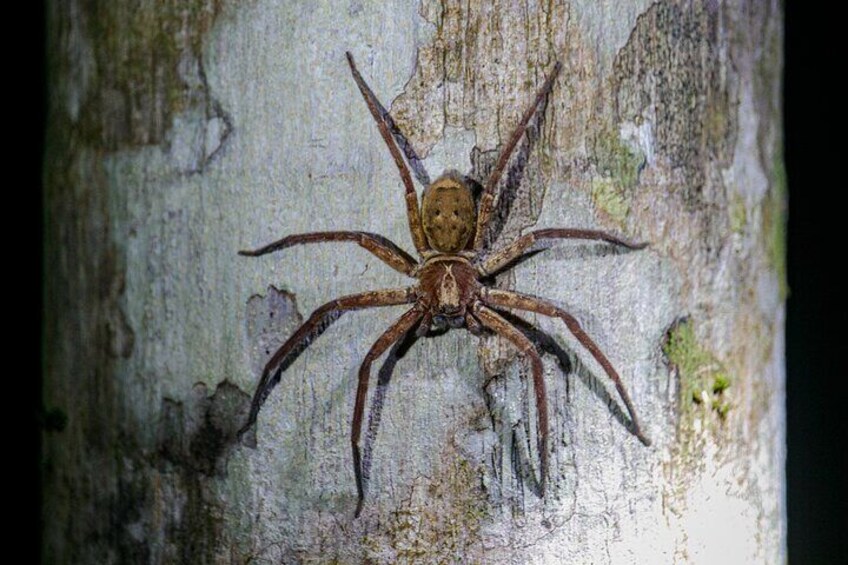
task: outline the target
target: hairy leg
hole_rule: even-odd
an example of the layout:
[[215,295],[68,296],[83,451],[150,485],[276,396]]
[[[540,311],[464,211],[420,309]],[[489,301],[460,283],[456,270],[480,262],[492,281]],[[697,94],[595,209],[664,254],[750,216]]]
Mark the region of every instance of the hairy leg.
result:
[[406,275],[413,276],[418,262],[402,249],[385,237],[367,232],[349,231],[326,231],[291,235],[254,250],[245,250],[239,251],[239,255],[256,257],[301,244],[341,241],[353,241],[370,252],[392,268]]
[[409,304],[415,300],[415,287],[372,291],[343,297],[325,304],[317,309],[274,354],[265,366],[262,376],[254,394],[248,419],[239,432],[240,437],[255,424],[259,411],[270,393],[280,380],[282,374],[312,342],[345,313],[349,311],[373,307]]
[[[431,183],[430,177],[417,153],[407,138],[394,121],[391,115],[361,76],[357,69],[353,74],[361,93],[366,97],[366,103],[371,102],[380,118],[385,122],[399,148],[402,152],[413,173],[420,184],[426,187]],[[349,64],[352,62],[352,54],[346,53]],[[355,62],[353,66],[355,69]]]
[[373,445],[376,439],[382,416],[382,412],[391,379],[396,365],[408,352],[414,344],[420,337],[413,327],[399,340],[392,346],[377,373],[377,385],[374,392],[368,414],[366,430],[363,443],[361,465],[363,487],[367,487],[372,461]]
[[636,250],[645,248],[648,244],[631,242],[603,231],[580,229],[570,229],[550,228],[535,231],[525,234],[507,246],[493,252],[481,262],[478,268],[483,275],[490,275],[499,271],[522,255],[538,241],[554,239],[567,239],[598,240],[625,247],[629,249]]
[[537,411],[537,440],[541,463],[540,478],[540,492],[544,496],[547,472],[547,446],[548,424],[547,399],[541,358],[531,341],[520,331],[492,309],[478,303],[474,309],[475,317],[487,328],[512,342],[521,353],[529,357],[532,369]]
[[358,495],[358,502],[355,516],[358,516],[361,511],[364,500],[364,487],[359,446],[364,409],[373,361],[377,359],[392,345],[400,339],[414,326],[421,320],[422,314],[418,307],[413,307],[402,316],[379,337],[368,352],[360,368],[352,423],[351,440],[355,476]]
[[379,103],[370,88],[364,80],[356,67],[352,54],[347,51],[346,55],[354,79],[377,125],[381,135],[389,150],[395,162],[401,176],[402,181],[405,187],[405,194],[410,230],[416,250],[420,253],[429,250],[422,226],[417,194],[415,191],[410,173],[397,146],[387,123],[378,107]]
[[522,137],[531,118],[539,106],[551,90],[554,82],[560,71],[561,65],[558,61],[543,85],[538,92],[533,103],[525,112],[521,120],[500,155],[493,170],[486,183],[480,202],[473,249],[478,250],[482,247],[492,211],[494,199],[494,192],[501,177],[518,142]]
[[613,382],[621,399],[625,404],[633,426],[633,431],[643,444],[650,445],[650,441],[643,433],[633,405],[619,375],[605,355],[590,337],[585,332],[575,318],[564,310],[543,299],[511,291],[492,289],[483,289],[483,301],[493,306],[511,308],[534,312],[551,317],[557,317],[561,319],[572,333],[591,354],[602,367]]

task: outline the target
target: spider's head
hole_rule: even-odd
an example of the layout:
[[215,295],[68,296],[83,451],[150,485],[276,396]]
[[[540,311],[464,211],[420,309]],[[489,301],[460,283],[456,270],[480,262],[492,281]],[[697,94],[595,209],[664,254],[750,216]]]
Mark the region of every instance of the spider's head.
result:
[[476,221],[476,213],[471,191],[462,176],[454,171],[448,171],[425,189],[422,199],[422,220],[424,232],[431,247],[437,251],[447,253],[457,253],[464,249],[474,232]]

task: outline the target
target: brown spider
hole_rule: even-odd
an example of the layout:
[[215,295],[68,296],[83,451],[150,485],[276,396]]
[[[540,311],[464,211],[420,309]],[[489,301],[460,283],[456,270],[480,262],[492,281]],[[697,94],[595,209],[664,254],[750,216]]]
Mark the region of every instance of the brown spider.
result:
[[372,365],[388,348],[412,334],[422,336],[434,329],[466,328],[477,336],[487,331],[507,339],[530,360],[537,406],[537,439],[541,462],[539,490],[544,495],[547,461],[548,415],[542,360],[533,343],[497,309],[517,309],[560,318],[609,375],[628,411],[634,434],[646,445],[651,444],[641,430],[634,408],[617,372],[600,349],[570,314],[546,300],[517,292],[486,287],[483,280],[509,268],[540,240],[563,239],[600,240],[631,249],[641,249],[647,245],[633,243],[597,230],[548,228],[527,233],[506,247],[490,251],[484,245],[486,231],[492,216],[495,190],[517,144],[523,135],[532,116],[549,93],[561,67],[558,61],[509,139],[483,189],[477,210],[469,183],[458,173],[449,171],[425,187],[420,208],[409,170],[394,139],[408,150],[392,119],[361,76],[349,52],[347,59],[355,81],[399,170],[404,185],[408,219],[413,241],[421,260],[416,260],[392,242],[377,234],[349,231],[317,232],[291,235],[253,251],[239,251],[242,256],[258,256],[300,244],[333,241],[354,241],[394,269],[418,280],[418,284],[404,288],[370,291],[338,298],[318,308],[274,354],[265,367],[253,398],[248,419],[240,431],[240,436],[254,425],[261,407],[282,374],[317,336],[346,312],[373,307],[412,304],[411,308],[389,327],[372,346],[361,365],[352,423],[351,442],[358,497],[357,516],[361,509],[365,494],[359,445],[365,403]]

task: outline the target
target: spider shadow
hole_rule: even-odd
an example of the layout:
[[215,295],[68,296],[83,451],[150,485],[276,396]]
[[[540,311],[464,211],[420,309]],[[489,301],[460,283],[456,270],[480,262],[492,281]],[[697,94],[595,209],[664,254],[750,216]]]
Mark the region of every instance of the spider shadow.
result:
[[546,243],[535,249],[533,247],[529,253],[544,251],[548,251],[543,259],[546,261],[560,261],[564,262],[587,259],[613,257],[633,253],[634,250],[607,242],[587,242],[585,241],[576,245],[557,245],[555,246],[551,243]]
[[[606,405],[615,419],[631,434],[638,437],[633,422],[625,411],[619,405],[619,401],[609,393],[604,383],[591,372],[576,356],[573,361],[566,350],[550,335],[534,326],[526,320],[508,311],[497,309],[498,313],[514,325],[543,352],[553,356],[564,375],[569,375],[573,371],[584,385],[600,400]],[[570,399],[570,384],[566,378],[566,397]]]
[[[513,432],[510,453],[510,463],[514,476],[519,478],[520,482],[527,485],[530,490],[540,498],[542,495],[541,482],[538,474],[534,472],[531,460],[536,451],[535,460],[539,459],[538,449],[534,447],[531,438],[531,423],[529,413],[529,406],[525,404],[522,414],[524,431],[523,442],[519,434]],[[502,309],[489,306],[527,337],[542,354],[549,354],[554,358],[559,369],[564,375],[568,375],[572,369],[572,362],[570,356],[551,336],[520,317]],[[494,417],[496,409],[491,403],[487,402],[493,420],[491,425],[495,426]],[[570,381],[566,378],[566,398],[570,398]],[[489,383],[505,376],[501,374],[493,377]],[[487,393],[490,399],[494,398],[493,394]],[[526,378],[522,376],[522,381],[526,383]]]
[[426,187],[430,185],[431,181],[430,177],[424,166],[422,161],[404,134],[395,123],[389,112],[385,110],[377,101],[377,106],[383,115],[387,125],[400,149],[403,153],[415,176],[419,183]]
[[[600,380],[578,359],[572,357],[551,335],[536,327],[526,320],[506,310],[495,308],[497,312],[513,325],[534,344],[539,351],[553,357],[560,371],[566,376],[565,383],[566,401],[569,402],[571,387],[567,375],[574,373],[592,393],[607,406],[614,418],[633,435],[637,435],[632,421]],[[418,327],[412,327],[404,337],[393,345],[379,370],[377,384],[374,390],[369,411],[367,429],[364,437],[361,473],[364,488],[366,492],[370,481],[374,445],[381,422],[383,410],[394,371],[398,363],[421,337],[416,332]],[[541,484],[529,463],[521,460],[520,453],[532,454],[535,450],[530,445],[529,422],[525,422],[527,443],[524,449],[519,449],[515,443],[512,450],[512,467],[516,475],[524,481],[529,481],[528,487],[538,496],[542,495]],[[447,333],[448,329],[433,331],[429,331],[424,337],[430,339]],[[514,435],[513,442],[518,442],[518,437]]]
[[[570,402],[571,390],[569,374],[575,374],[586,387],[600,400],[605,404],[612,415],[628,432],[638,438],[633,422],[619,404],[618,400],[609,393],[605,385],[575,356],[571,355],[549,334],[517,315],[499,308],[492,308],[526,336],[541,353],[551,355],[555,360],[559,369],[565,377],[565,386],[566,402]],[[525,436],[528,442],[524,450],[518,450],[517,446],[518,438],[514,436],[512,467],[517,477],[530,478],[530,487],[536,495],[542,497],[541,485],[528,462],[526,464],[520,461],[519,452],[533,454],[530,439],[529,422],[525,422]]]

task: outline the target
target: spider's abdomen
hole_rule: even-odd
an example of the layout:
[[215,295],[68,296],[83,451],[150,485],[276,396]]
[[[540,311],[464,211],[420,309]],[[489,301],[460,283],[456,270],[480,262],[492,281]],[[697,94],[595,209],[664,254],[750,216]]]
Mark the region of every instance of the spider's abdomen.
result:
[[456,253],[465,248],[475,229],[476,216],[472,193],[459,174],[449,171],[425,189],[422,200],[422,216],[423,230],[430,245],[434,250],[447,253]]

